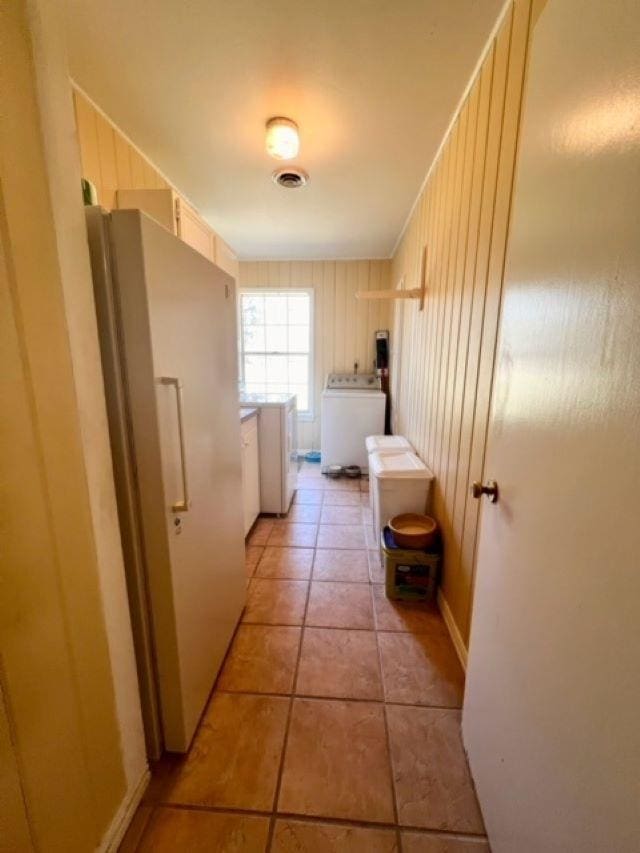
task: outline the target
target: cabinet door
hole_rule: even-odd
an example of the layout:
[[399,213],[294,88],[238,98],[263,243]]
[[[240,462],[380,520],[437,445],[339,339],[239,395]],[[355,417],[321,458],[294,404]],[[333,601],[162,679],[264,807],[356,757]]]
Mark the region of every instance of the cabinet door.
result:
[[172,233],[177,234],[176,217],[176,197],[172,189],[140,189],[136,190],[120,189],[116,191],[116,202],[118,209],[139,209],[156,221]]
[[237,280],[239,273],[239,266],[237,258],[232,250],[219,235],[215,235],[215,262],[218,266]]
[[257,417],[253,417],[249,420],[244,422],[241,429],[242,451],[243,500],[245,536],[251,527],[259,513],[260,509],[258,435],[258,428]]
[[250,420],[251,428],[247,436],[247,445],[246,449],[247,457],[247,470],[248,474],[247,485],[247,497],[248,511],[251,519],[250,524],[253,524],[260,511],[259,456],[258,433],[258,429],[257,416]]
[[250,506],[248,484],[248,449],[244,432],[241,437],[242,482],[243,512],[243,525],[245,538],[251,527]]
[[214,258],[212,248],[212,232],[208,225],[201,219],[197,212],[179,197],[176,202],[177,235],[185,242],[213,262]]

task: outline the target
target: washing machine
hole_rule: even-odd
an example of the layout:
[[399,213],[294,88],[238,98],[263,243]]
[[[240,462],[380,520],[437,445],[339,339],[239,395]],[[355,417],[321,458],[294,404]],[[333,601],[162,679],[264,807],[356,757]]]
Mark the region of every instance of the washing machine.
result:
[[332,465],[359,465],[365,473],[368,469],[368,455],[366,445],[367,436],[380,434],[384,432],[386,396],[381,389],[380,379],[374,374],[352,374],[330,373],[322,394],[321,409],[321,463],[323,470]]

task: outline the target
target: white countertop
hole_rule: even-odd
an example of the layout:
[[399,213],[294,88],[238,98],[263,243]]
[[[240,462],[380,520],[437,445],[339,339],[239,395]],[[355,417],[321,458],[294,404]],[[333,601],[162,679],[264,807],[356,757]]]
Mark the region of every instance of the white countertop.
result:
[[253,394],[251,393],[241,393],[239,397],[240,406],[280,406],[290,404],[292,401],[295,406],[296,395],[285,393]]
[[258,414],[258,408],[254,406],[249,407],[245,407],[241,406],[239,411],[240,415],[240,421],[243,422],[247,420],[253,416]]

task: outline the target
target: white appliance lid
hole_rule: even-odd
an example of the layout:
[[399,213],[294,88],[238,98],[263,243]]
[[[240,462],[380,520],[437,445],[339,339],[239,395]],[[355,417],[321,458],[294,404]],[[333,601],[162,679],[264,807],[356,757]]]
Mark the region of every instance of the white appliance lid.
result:
[[379,450],[386,450],[395,449],[413,451],[412,444],[403,436],[397,435],[373,435],[367,437],[365,441],[366,447],[369,453]]
[[369,398],[374,398],[376,399],[385,397],[384,393],[380,390],[366,389],[350,389],[348,390],[344,389],[327,389],[323,390],[322,395],[323,398],[348,398],[354,401]]
[[404,479],[433,479],[433,474],[427,467],[414,453],[407,451],[401,451],[396,454],[381,454],[374,452],[370,455],[369,469],[377,478]]

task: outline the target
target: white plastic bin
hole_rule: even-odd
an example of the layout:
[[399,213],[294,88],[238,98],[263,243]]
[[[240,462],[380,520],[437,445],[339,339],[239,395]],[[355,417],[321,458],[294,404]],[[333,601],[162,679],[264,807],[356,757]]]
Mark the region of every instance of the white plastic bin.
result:
[[370,454],[370,490],[373,496],[372,506],[373,512],[373,527],[375,539],[379,546],[382,527],[387,524],[390,518],[399,514],[409,512],[423,513],[428,512],[431,493],[431,488],[434,477],[431,471],[414,453],[406,451],[401,453],[389,454],[375,452]]
[[[397,435],[372,435],[367,437],[365,441],[368,457],[370,470],[370,457],[373,452],[381,454],[394,454],[406,452],[413,452],[413,448],[409,441],[403,436]],[[373,498],[373,491],[370,481],[369,498],[370,507],[373,512],[374,507]]]
[[365,442],[368,455],[373,452],[386,453],[395,453],[407,451],[413,452],[413,448],[409,441],[404,436],[396,435],[372,435],[367,437]]

